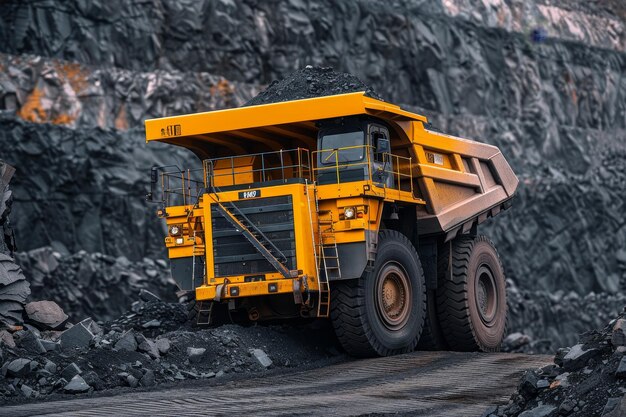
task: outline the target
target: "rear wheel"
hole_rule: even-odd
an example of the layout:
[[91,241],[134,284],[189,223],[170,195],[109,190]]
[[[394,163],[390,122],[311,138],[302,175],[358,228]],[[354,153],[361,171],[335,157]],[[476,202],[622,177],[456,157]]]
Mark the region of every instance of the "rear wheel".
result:
[[332,282],[331,287],[331,317],[336,334],[340,342],[349,354],[360,357],[383,356],[409,352],[414,349],[421,334],[425,316],[426,298],[423,271],[417,254],[411,242],[404,236],[396,231],[384,230],[379,233],[378,252],[373,270],[364,274],[360,279]]
[[505,277],[502,265],[493,243],[484,236],[461,236],[448,243],[440,254],[443,261],[439,266],[438,312],[439,320],[443,334],[447,343],[452,350],[469,351],[480,350],[490,352],[499,350],[506,331],[507,306]]

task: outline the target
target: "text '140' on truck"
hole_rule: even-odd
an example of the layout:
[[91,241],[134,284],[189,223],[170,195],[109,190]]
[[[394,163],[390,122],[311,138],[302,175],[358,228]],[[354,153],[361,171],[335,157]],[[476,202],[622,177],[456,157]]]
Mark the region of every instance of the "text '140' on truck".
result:
[[203,163],[198,169],[152,168],[153,198],[160,201],[158,215],[164,218],[169,232],[165,239],[173,277],[182,290],[194,291],[199,321],[210,322],[220,309],[253,321],[305,317],[329,318],[344,349],[354,356],[393,355],[417,348],[498,351],[506,329],[507,305],[503,267],[491,240],[477,233],[478,225],[508,208],[519,181],[497,147],[433,131],[425,117],[359,93],[353,93],[147,120],[146,139],[189,148]]

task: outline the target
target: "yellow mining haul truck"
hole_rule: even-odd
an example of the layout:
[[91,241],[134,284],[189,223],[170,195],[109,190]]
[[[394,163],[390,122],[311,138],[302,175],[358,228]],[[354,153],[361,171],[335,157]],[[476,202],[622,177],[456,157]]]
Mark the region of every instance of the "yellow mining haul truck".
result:
[[298,317],[330,317],[341,345],[354,356],[389,355],[413,350],[419,344],[425,348],[492,351],[498,349],[504,335],[507,311],[504,273],[496,251],[489,239],[477,234],[478,225],[508,207],[519,181],[497,147],[440,133],[432,128],[425,117],[358,93],[339,95],[147,120],[146,139],[184,147],[194,152],[202,162],[201,169],[153,168],[152,183],[160,183],[160,206],[157,214],[166,220],[168,234],[165,239],[174,278],[182,290],[194,291],[200,308],[198,317],[209,321],[219,306],[254,321]]

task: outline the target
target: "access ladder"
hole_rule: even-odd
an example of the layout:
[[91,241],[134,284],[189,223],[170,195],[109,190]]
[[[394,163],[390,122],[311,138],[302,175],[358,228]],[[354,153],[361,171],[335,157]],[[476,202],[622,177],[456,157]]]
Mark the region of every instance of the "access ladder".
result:
[[320,211],[318,207],[319,244],[320,268],[323,272],[319,274],[319,290],[318,317],[328,317],[330,310],[330,280],[341,279],[341,271],[338,251],[334,228],[334,224],[331,211]]

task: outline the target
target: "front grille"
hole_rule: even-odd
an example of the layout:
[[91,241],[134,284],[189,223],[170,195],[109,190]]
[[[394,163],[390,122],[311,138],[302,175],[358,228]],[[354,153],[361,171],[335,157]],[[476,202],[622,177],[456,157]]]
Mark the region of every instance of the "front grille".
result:
[[[276,272],[271,265],[242,234],[235,229],[218,211],[216,204],[211,204],[213,242],[214,272],[216,277]],[[288,259],[287,268],[291,270],[296,269],[295,241],[292,196],[280,196],[238,201],[233,203],[254,225],[260,229],[263,233]]]

